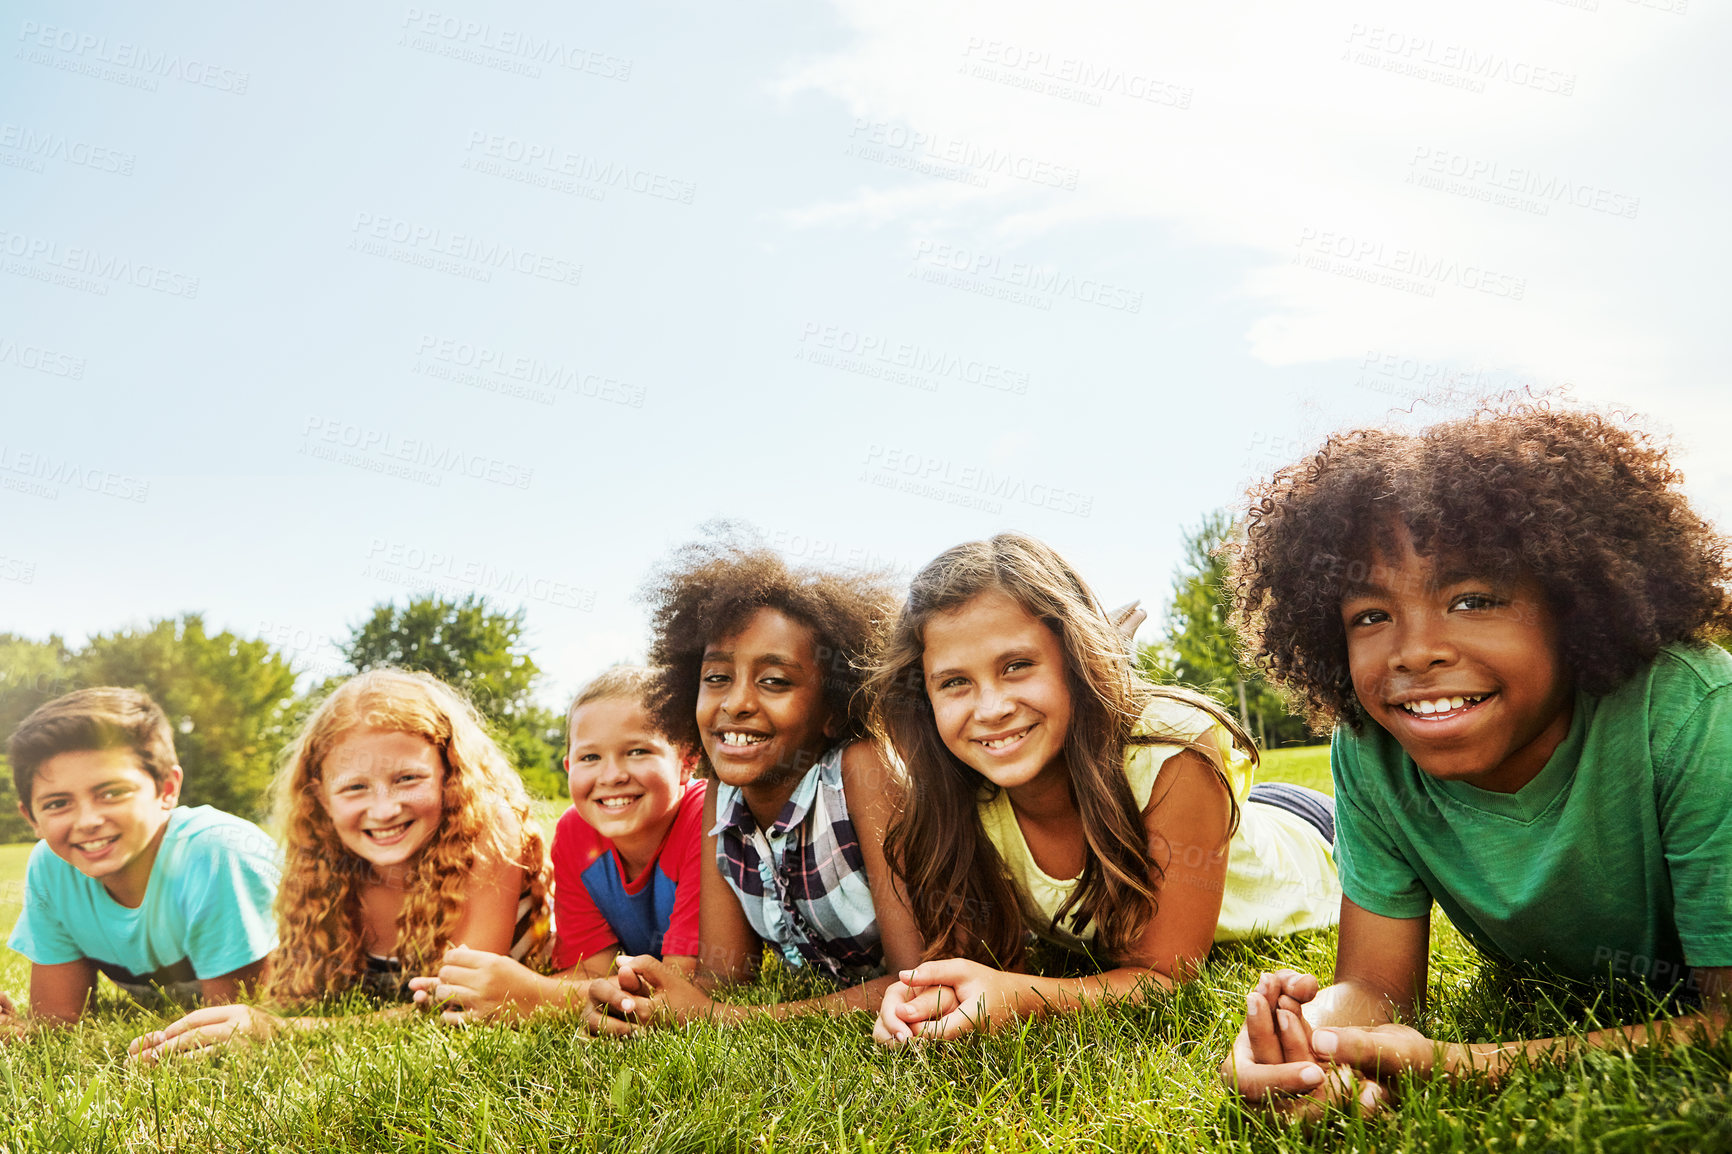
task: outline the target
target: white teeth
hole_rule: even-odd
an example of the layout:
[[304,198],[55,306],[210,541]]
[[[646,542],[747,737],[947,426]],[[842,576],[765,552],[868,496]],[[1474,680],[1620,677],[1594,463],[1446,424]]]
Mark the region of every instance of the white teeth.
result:
[[1428,715],[1459,710],[1470,704],[1476,704],[1484,699],[1484,695],[1466,696],[1458,696],[1446,698],[1401,703],[1401,708],[1412,714]]
[[625,808],[632,804],[636,799],[635,797],[610,797],[597,802],[600,807],[605,809],[616,810]]
[[744,746],[758,744],[768,740],[767,735],[750,734],[734,731],[723,731],[721,735],[722,744],[734,746]]
[[1004,747],[1018,740],[1029,731],[1025,729],[1016,733],[1003,738],[980,742],[984,747],[996,750]]

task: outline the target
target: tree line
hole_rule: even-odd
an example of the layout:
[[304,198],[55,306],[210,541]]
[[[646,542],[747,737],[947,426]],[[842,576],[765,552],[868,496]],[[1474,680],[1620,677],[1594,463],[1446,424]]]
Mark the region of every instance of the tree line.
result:
[[[314,705],[349,674],[387,664],[426,671],[467,692],[535,794],[554,797],[564,793],[562,717],[533,700],[542,673],[524,643],[524,612],[495,611],[477,594],[456,601],[427,594],[410,598],[406,605],[381,604],[337,646],[349,668],[297,692],[298,672],[290,658],[265,640],[209,632],[200,613],[155,620],[146,627],[96,635],[76,650],[57,635],[40,641],[0,632],[0,734],[10,734],[34,708],[58,696],[86,686],[121,685],[145,690],[162,706],[175,730],[175,746],[185,773],[183,803],[211,805],[255,820],[263,817],[268,785],[282,751]],[[0,755],[0,841],[27,839],[30,832],[18,813],[9,769]]]
[[[0,735],[8,734],[38,705],[82,686],[123,685],[144,690],[160,703],[174,725],[176,748],[186,774],[183,799],[260,820],[277,759],[316,702],[348,675],[385,664],[427,671],[468,693],[535,795],[563,796],[563,716],[535,702],[543,675],[525,643],[525,610],[501,611],[476,594],[456,600],[429,594],[376,605],[338,646],[348,669],[296,691],[302,670],[267,640],[208,631],[201,614],[191,613],[92,637],[79,649],[55,635],[40,641],[0,632]],[[1185,536],[1185,551],[1165,608],[1163,637],[1139,649],[1138,666],[1153,679],[1192,685],[1233,711],[1265,748],[1306,740],[1305,725],[1253,668],[1242,663],[1228,621],[1221,547],[1234,530],[1230,517],[1216,511]],[[28,839],[4,760],[0,755],[0,842]]]

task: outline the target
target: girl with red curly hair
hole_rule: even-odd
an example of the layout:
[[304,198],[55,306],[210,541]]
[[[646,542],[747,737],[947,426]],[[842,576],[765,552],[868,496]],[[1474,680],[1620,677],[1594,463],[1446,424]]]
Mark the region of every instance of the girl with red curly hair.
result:
[[[550,942],[547,854],[519,777],[471,704],[449,686],[427,675],[382,667],[344,681],[314,712],[291,747],[274,785],[276,823],[286,841],[283,879],[276,904],[280,943],[268,969],[263,995],[277,1003],[306,1003],[356,987],[390,998],[407,998],[409,977],[432,974],[448,947],[458,943],[539,966]],[[150,1059],[211,1046],[237,1035],[266,1036],[286,1026],[312,1028],[322,1019],[278,1017],[252,1006],[231,1005],[198,1010],[131,1044],[134,1055]]]

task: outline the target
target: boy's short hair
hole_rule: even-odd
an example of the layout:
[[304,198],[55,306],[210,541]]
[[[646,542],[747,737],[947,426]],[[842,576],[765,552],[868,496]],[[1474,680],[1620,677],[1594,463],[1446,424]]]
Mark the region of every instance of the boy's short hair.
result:
[[1352,686],[1340,606],[1349,587],[1366,581],[1372,553],[1394,554],[1398,530],[1405,529],[1417,554],[1495,578],[1528,574],[1538,581],[1557,620],[1560,653],[1578,688],[1603,696],[1643,668],[1667,644],[1724,635],[1732,626],[1732,558],[1727,539],[1690,508],[1664,445],[1629,424],[1588,412],[1528,404],[1492,407],[1418,431],[1365,429],[1332,435],[1316,452],[1253,487],[1242,539],[1228,548],[1234,619],[1246,651],[1275,681],[1303,696],[1311,722],[1320,728],[1342,721],[1357,730],[1366,720]]
[[622,698],[631,700],[649,708],[651,694],[657,682],[656,671],[646,667],[622,664],[610,667],[581,687],[578,691],[568,711],[566,728],[568,745],[577,710],[583,706],[597,701]]
[[7,750],[16,794],[23,805],[30,807],[34,776],[43,763],[63,753],[129,748],[137,755],[141,767],[160,788],[166,776],[178,763],[170,724],[163,710],[145,692],[121,687],[95,687],[76,691],[45,703],[28,715],[9,739]]

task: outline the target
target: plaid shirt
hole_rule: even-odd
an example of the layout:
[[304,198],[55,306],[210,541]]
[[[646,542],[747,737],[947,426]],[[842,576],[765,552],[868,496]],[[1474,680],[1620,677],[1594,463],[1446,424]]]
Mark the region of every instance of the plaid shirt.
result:
[[847,811],[841,773],[843,745],[826,752],[800,782],[769,831],[761,830],[738,788],[716,782],[717,820],[715,827],[718,866],[736,894],[753,931],[795,967],[811,965],[839,984],[853,984],[882,974],[884,965],[880,938],[860,844]]

